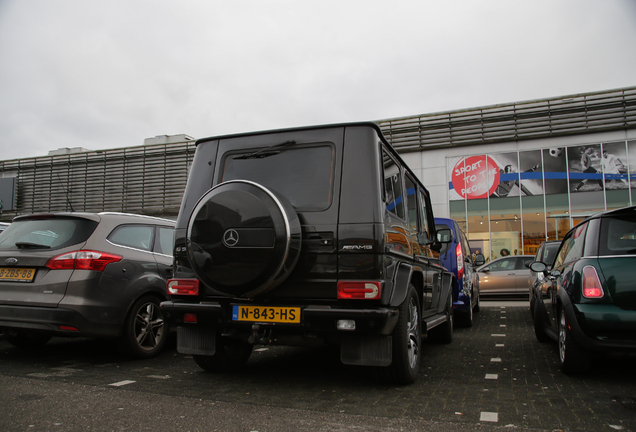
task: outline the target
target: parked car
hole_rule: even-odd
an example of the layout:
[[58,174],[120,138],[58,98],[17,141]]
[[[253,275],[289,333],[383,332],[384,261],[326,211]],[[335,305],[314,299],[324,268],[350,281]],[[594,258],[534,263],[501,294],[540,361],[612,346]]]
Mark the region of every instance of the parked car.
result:
[[[533,260],[526,263],[528,267],[535,261],[544,262],[547,266],[548,272],[551,268],[555,258],[557,250],[561,243],[561,241],[546,241],[541,243]],[[530,270],[529,286],[530,312],[532,316],[534,312],[534,306],[537,298],[536,293],[541,291],[539,285],[550,282],[546,280],[544,272],[537,272]]]
[[477,269],[479,275],[480,285],[480,295],[485,297],[488,296],[526,296],[528,293],[528,280],[530,276],[530,270],[525,264],[534,260],[534,255],[513,255],[499,258],[492,261],[482,266]]
[[120,349],[134,357],[149,357],[158,354],[166,342],[167,330],[159,304],[166,299],[165,286],[172,270],[172,250],[174,235],[174,222],[166,219],[118,213],[57,213],[18,216],[0,236],[0,327],[11,344],[24,348],[35,348],[44,344],[53,336],[76,336],[118,338]]
[[473,258],[467,238],[455,220],[446,218],[435,218],[436,230],[449,229],[451,237],[448,243],[444,243],[439,253],[439,257],[443,266],[454,275],[453,284],[453,309],[459,321],[469,328],[473,325],[473,312],[479,312],[480,307],[479,298],[479,279],[476,268],[484,264],[485,260],[483,254],[478,254]]
[[248,361],[254,345],[338,345],[343,364],[371,366],[381,379],[398,385],[415,381],[421,365],[423,333],[431,340],[451,342],[453,330],[452,276],[433,256],[433,250],[440,250],[429,193],[372,122],[290,129],[199,139],[178,219],[175,235],[174,279],[169,280],[167,289],[173,300],[161,303],[164,313],[177,327],[178,352],[191,355],[201,368],[213,371],[237,370]]
[[537,339],[543,342],[552,339],[558,341],[559,360],[564,373],[581,373],[590,369],[593,353],[636,352],[636,285],[634,281],[634,269],[636,265],[636,205],[593,215],[579,224],[568,232],[558,250],[552,269],[548,271],[547,262],[532,262],[531,269],[536,272],[544,272],[552,283],[542,285],[534,309],[534,328]]

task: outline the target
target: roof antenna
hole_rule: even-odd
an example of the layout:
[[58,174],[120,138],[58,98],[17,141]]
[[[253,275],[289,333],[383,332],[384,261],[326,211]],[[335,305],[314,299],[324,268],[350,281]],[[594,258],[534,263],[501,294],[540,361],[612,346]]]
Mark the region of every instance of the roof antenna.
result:
[[71,202],[69,197],[68,190],[64,188],[60,175],[57,172],[58,179],[61,185],[64,190],[66,197],[67,203],[69,206],[71,210],[71,212],[74,212],[74,210]]

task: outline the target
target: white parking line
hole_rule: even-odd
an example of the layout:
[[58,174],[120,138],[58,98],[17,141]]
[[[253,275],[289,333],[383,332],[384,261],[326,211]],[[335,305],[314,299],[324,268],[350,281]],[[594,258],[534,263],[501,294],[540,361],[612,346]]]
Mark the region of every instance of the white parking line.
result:
[[491,337],[504,337],[507,335],[503,334],[491,334]]
[[494,412],[481,412],[480,419],[480,421],[487,422],[498,422],[498,413]]
[[502,362],[502,359],[500,358],[491,358],[491,362],[495,363],[499,363]]
[[498,374],[486,374],[485,377],[485,379],[493,380],[497,380],[498,378]]
[[137,382],[135,381],[129,380],[126,380],[115,383],[109,384],[107,385],[117,387],[126,385],[131,384]]

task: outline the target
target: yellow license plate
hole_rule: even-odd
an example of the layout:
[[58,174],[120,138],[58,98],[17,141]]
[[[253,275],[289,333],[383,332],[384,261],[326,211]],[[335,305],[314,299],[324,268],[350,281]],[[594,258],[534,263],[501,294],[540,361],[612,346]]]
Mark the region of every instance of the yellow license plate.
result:
[[232,321],[242,321],[264,323],[301,323],[300,319],[301,311],[300,307],[288,307],[254,306],[250,306],[234,305],[232,311]]
[[33,280],[35,273],[35,269],[29,268],[4,268],[0,267],[0,281],[7,281],[30,282]]

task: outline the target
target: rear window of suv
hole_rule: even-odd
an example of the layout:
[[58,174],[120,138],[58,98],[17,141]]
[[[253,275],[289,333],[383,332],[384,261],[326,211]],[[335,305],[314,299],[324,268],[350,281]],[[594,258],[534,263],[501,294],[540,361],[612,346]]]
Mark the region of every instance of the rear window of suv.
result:
[[247,158],[239,156],[250,154],[254,151],[234,152],[225,155],[222,167],[221,181],[238,180],[248,180],[260,184],[285,196],[297,211],[317,211],[324,210],[329,207],[331,200],[331,190],[334,162],[334,156],[333,146],[324,144],[306,147],[296,147],[267,152],[262,155]]
[[48,218],[44,219],[30,219],[14,221],[0,236],[0,250],[25,249],[58,249],[84,242],[88,239],[98,225],[97,221],[75,218]]
[[617,217],[607,218],[602,218],[601,227],[601,233],[599,241],[599,255],[603,256],[612,255],[629,255],[636,254],[636,220],[629,218],[621,218]]

